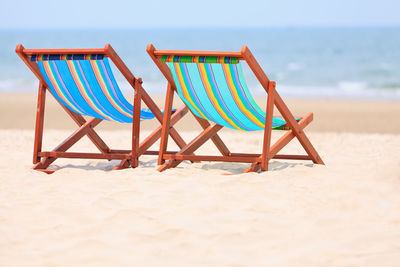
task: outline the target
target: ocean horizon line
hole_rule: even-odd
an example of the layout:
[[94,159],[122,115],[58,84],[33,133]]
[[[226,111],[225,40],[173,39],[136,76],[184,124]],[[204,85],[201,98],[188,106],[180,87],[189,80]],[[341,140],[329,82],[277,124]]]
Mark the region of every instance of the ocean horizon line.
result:
[[210,30],[214,31],[227,30],[233,31],[238,30],[271,30],[275,29],[282,30],[297,30],[295,29],[304,30],[316,30],[320,29],[333,30],[359,30],[366,29],[364,30],[381,29],[400,29],[400,24],[398,25],[350,25],[352,26],[344,25],[287,25],[253,26],[240,26],[242,25],[234,26],[178,26],[158,27],[153,26],[145,27],[86,27],[82,28],[66,27],[54,27],[32,28],[27,27],[5,28],[0,27],[0,31],[4,32],[11,31],[25,32],[28,31],[76,31],[80,32],[85,31],[95,31],[110,30],[123,31],[160,30]]

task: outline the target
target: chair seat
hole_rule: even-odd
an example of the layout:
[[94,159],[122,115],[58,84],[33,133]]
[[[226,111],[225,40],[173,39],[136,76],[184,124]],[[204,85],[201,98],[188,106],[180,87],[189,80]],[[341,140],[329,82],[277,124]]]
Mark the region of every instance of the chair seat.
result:
[[[166,62],[171,72],[177,87],[178,94],[182,100],[191,110],[195,115],[201,118],[206,119],[222,126],[245,131],[252,131],[263,130],[265,126],[265,113],[256,102],[250,92],[246,83],[242,69],[241,64],[236,61],[228,64],[181,62]],[[282,118],[273,118],[273,129],[285,130],[290,129]]]
[[[40,57],[32,56],[31,60],[36,61],[42,74],[46,81],[54,97],[70,110],[76,113],[101,119],[126,123],[132,123],[133,119],[133,107],[122,93],[113,75],[108,59],[95,55],[90,55],[82,58],[75,55],[70,56],[50,55],[44,55]],[[155,118],[150,109],[142,109],[140,118],[143,120]]]

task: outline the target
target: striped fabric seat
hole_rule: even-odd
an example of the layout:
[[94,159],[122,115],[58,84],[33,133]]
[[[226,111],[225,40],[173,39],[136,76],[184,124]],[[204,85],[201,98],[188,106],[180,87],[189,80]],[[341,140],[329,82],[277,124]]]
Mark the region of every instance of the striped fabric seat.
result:
[[[171,71],[175,83],[177,88],[178,94],[195,115],[214,122],[220,125],[235,129],[246,131],[250,131],[263,130],[265,126],[265,113],[257,104],[251,95],[245,80],[241,65],[237,58],[227,57],[162,56],[161,61],[166,62]],[[272,124],[273,129],[281,129],[285,130],[290,129],[282,118],[274,117]]]
[[[122,93],[114,77],[107,58],[102,55],[31,55],[31,61],[36,61],[43,76],[53,95],[70,110],[82,115],[86,115],[106,120],[122,122],[123,123],[132,123],[133,119],[133,106],[126,99]],[[141,109],[141,119],[151,119],[155,117],[149,109]]]

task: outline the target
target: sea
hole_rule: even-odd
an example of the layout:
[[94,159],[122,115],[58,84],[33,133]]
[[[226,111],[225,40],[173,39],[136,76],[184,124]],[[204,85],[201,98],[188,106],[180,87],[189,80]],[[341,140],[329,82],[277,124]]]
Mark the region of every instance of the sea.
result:
[[[37,91],[38,81],[15,53],[15,46],[21,42],[25,48],[102,48],[106,43],[110,43],[134,74],[144,80],[144,87],[152,94],[164,94],[166,89],[166,81],[146,52],[147,44],[152,43],[157,49],[239,51],[244,44],[248,46],[270,79],[277,82],[277,89],[283,96],[299,98],[338,98],[375,99],[400,99],[400,28],[292,28],[239,28],[147,29],[45,30],[0,30],[0,92],[33,92]],[[265,92],[247,66],[243,64],[245,75],[251,92],[256,96],[264,96]],[[113,71],[124,93],[132,92],[129,85],[118,72]]]

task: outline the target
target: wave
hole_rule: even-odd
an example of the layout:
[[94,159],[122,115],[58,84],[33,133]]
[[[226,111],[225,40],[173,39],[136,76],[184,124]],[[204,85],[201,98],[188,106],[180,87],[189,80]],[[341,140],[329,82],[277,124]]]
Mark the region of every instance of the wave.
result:
[[[300,98],[305,97],[354,98],[364,99],[362,98],[395,99],[400,99],[400,84],[390,84],[390,86],[384,86],[371,87],[365,82],[345,81],[341,81],[336,84],[338,85],[328,86],[317,86],[313,85],[309,86],[305,85],[294,85],[279,83],[278,81],[277,88],[278,92],[283,96]],[[8,79],[6,80],[0,80],[0,92],[36,92],[38,85],[38,81],[33,79]],[[155,80],[151,81],[144,81],[143,86],[149,93],[160,95],[165,94],[167,83],[163,80]],[[249,84],[250,90],[255,96],[265,96],[265,89],[259,84]],[[123,92],[128,95],[133,93],[133,90],[127,81],[121,80],[117,82]]]
[[378,88],[368,87],[365,82],[353,82],[343,81],[334,86],[307,86],[285,85],[277,85],[277,89],[283,96],[296,97],[312,97],[335,98],[346,98],[369,99],[400,99],[400,88]]

